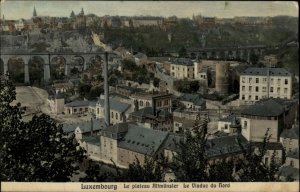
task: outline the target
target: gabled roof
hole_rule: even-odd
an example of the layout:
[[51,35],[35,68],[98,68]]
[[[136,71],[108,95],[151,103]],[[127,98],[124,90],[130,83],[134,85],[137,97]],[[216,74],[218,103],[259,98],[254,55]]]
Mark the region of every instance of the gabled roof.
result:
[[[239,146],[241,145],[245,147],[249,146],[247,140],[241,135],[232,135],[228,136],[225,136],[208,139],[206,145],[206,149],[205,153],[208,159],[209,158],[214,158],[220,156],[225,156],[238,153],[242,153],[242,148]],[[167,139],[163,146],[163,150],[164,149],[170,150],[176,152],[180,150],[177,144],[182,138],[183,140],[183,136],[170,134]]]
[[191,102],[195,105],[200,106],[205,103],[205,99],[201,98],[199,95],[195,94],[184,94],[178,98],[183,101]]
[[295,158],[293,159],[298,159],[299,161],[299,148],[296,149],[290,152],[287,152],[287,153],[286,157]]
[[[130,104],[124,103],[112,98],[111,97],[109,101],[110,109],[113,110],[117,111],[121,113],[126,111],[128,108],[129,110]],[[99,99],[97,103],[98,105],[103,106],[104,106],[104,99]]]
[[94,136],[83,137],[81,140],[82,142],[86,142],[86,143],[95,145],[100,146],[100,136],[96,135]]
[[[63,131],[66,133],[71,134],[69,133],[74,133],[75,130],[78,126],[81,129],[82,133],[90,132],[91,128],[91,121],[82,121],[84,122],[68,124],[63,124]],[[104,129],[106,127],[104,119],[93,119],[93,131],[96,131]]]
[[241,114],[245,115],[262,116],[269,117],[273,117],[280,116],[285,110],[284,106],[274,99],[272,98],[261,102],[258,102],[253,105],[246,108],[241,111]]
[[156,153],[159,149],[167,137],[168,133],[163,131],[155,130],[132,124],[128,124],[128,131],[125,135],[118,143],[118,147],[121,148],[130,150],[139,153],[147,155],[152,155]]
[[277,175],[282,176],[286,178],[290,177],[291,178],[295,180],[299,180],[299,169],[294,167],[292,167],[288,165],[289,166],[284,166],[278,169],[280,170],[278,171]]
[[193,64],[192,60],[188,58],[176,58],[173,62],[173,64],[179,65],[192,66]]
[[84,100],[77,100],[79,101],[75,101],[65,104],[65,107],[76,107],[85,106],[89,106],[90,101]]
[[280,136],[280,137],[284,138],[297,139],[299,140],[299,126],[295,126],[294,128],[288,129],[284,129]]
[[284,68],[248,68],[242,72],[241,75],[246,75],[263,76],[267,76],[268,74],[268,69],[269,71],[269,75],[272,76],[291,76],[291,73]]
[[159,116],[157,117],[161,117],[163,118],[168,117],[172,115],[171,113],[164,109],[158,109],[156,110],[156,114],[153,114],[153,107],[145,107],[141,109],[130,114],[133,116],[142,117],[155,118],[157,114]]

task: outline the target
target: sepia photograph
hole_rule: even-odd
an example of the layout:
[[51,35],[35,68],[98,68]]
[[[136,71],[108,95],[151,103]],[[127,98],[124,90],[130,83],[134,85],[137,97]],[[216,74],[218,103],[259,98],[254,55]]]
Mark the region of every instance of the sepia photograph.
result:
[[1,0],[0,22],[0,188],[2,192],[67,191],[126,191],[130,192],[161,191],[272,191],[299,192],[299,44],[298,40],[299,14],[299,5],[297,1],[147,1],[21,0]]

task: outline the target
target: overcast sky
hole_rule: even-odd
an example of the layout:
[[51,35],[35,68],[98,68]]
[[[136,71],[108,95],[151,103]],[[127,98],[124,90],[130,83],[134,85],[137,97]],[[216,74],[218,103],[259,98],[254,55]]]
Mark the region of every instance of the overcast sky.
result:
[[41,16],[60,16],[69,17],[72,10],[78,15],[82,7],[86,14],[93,13],[99,16],[108,15],[131,16],[136,15],[166,16],[189,17],[191,18],[193,14],[200,14],[204,16],[215,16],[220,18],[222,17],[227,18],[237,16],[272,16],[281,15],[298,16],[298,11],[299,7],[297,1],[257,1],[253,2],[249,1],[244,2],[238,1],[217,1],[212,2],[206,1],[112,1],[43,1],[45,0],[33,1],[5,0],[1,0],[1,18],[3,14],[7,20],[8,19],[31,18],[34,5],[36,8],[37,14]]

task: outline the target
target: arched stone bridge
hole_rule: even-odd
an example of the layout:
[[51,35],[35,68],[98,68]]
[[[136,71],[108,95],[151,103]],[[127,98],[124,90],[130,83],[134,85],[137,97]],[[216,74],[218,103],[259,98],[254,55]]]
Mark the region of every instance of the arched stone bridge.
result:
[[[251,53],[255,53],[257,55],[263,55],[263,53],[268,47],[264,45],[252,45],[248,46],[243,46],[213,47],[209,47],[194,49],[188,49],[187,51],[188,55],[192,58],[207,59],[225,59],[223,60],[230,59],[238,59],[238,58],[246,60],[248,62],[250,62],[250,55]],[[173,54],[177,54],[177,52],[167,51],[165,53]]]
[[29,71],[29,62],[33,57],[37,56],[43,59],[44,63],[43,67],[44,75],[44,81],[46,82],[50,80],[51,78],[50,68],[51,60],[56,57],[60,57],[64,59],[65,63],[64,72],[66,76],[70,74],[70,66],[71,62],[74,57],[79,57],[82,59],[83,63],[83,70],[86,70],[88,67],[88,62],[91,58],[95,58],[96,56],[100,56],[103,61],[105,56],[105,52],[55,52],[51,53],[47,52],[36,52],[38,53],[28,52],[13,51],[9,52],[0,52],[0,56],[3,63],[3,66],[0,65],[1,69],[0,71],[3,71],[5,74],[8,70],[8,66],[9,60],[15,58],[19,58],[23,60],[24,64],[24,80],[25,84],[30,82]]

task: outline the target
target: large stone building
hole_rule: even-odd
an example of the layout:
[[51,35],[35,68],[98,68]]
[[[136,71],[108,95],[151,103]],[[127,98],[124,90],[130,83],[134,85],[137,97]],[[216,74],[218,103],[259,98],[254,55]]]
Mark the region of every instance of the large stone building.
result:
[[264,98],[278,98],[291,99],[292,95],[292,74],[283,68],[249,68],[240,74],[240,96],[239,100],[241,105],[246,104],[252,104],[257,101]]
[[286,100],[271,98],[272,99],[263,100],[255,104],[248,107],[241,111],[241,132],[245,138],[249,141],[254,142],[260,142],[264,139],[264,135],[269,129],[270,138],[270,142],[280,142],[279,137],[283,130],[291,127],[294,123],[296,117],[296,113],[297,107],[296,102],[290,100]]
[[175,78],[178,79],[185,79],[183,78],[194,79],[195,77],[195,67],[193,62],[191,59],[183,58],[177,58],[179,59],[175,59],[170,65],[170,75]]
[[136,111],[145,107],[154,107],[156,111],[162,108],[166,109],[170,112],[171,112],[172,106],[172,94],[165,92],[159,92],[152,91],[148,92],[138,92],[131,95],[130,97],[134,104],[135,111]]
[[159,130],[164,131],[172,131],[173,125],[173,118],[172,114],[168,111],[164,109],[155,110],[155,108],[151,107],[145,107],[141,109],[130,114],[130,115],[129,119],[145,127]]

